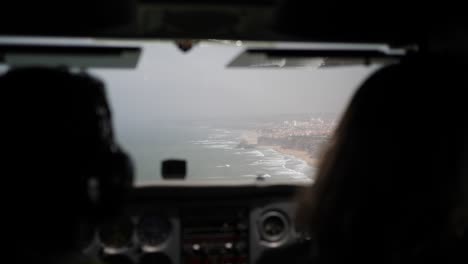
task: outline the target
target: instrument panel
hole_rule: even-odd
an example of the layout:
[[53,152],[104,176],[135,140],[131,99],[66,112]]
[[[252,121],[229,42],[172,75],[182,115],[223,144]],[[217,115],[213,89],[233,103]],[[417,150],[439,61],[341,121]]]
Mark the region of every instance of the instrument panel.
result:
[[241,207],[228,207],[187,208],[182,211],[181,220],[182,235],[181,246],[181,263],[189,264],[202,263],[221,263],[244,264],[248,263],[249,226],[248,215],[248,209]]
[[190,187],[184,186],[136,188],[132,197],[120,215],[102,223],[97,229],[94,240],[84,252],[88,255],[102,259],[107,263],[171,263],[194,264],[242,264],[255,263],[264,251],[277,249],[301,239],[301,234],[294,227],[293,219],[295,208],[294,196],[301,186],[285,185],[283,186],[268,186]]

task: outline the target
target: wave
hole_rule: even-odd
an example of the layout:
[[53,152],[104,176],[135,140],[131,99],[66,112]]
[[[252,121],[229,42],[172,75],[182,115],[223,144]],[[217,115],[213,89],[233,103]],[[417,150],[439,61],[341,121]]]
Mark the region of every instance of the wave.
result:
[[291,169],[287,169],[285,170],[279,171],[274,174],[281,175],[289,175],[293,176],[291,175],[300,176],[305,176],[305,173],[297,171]]
[[219,149],[230,150],[235,149],[230,145],[225,145],[221,144],[219,145],[205,145],[204,148],[213,149]]
[[[255,178],[259,175],[265,175],[265,177],[280,178],[295,180],[308,180],[308,171],[309,167],[306,162],[294,156],[284,154],[273,149],[268,148],[244,149],[237,148],[241,138],[240,134],[236,131],[230,131],[226,129],[210,129],[209,133],[206,138],[202,138],[202,140],[194,140],[190,142],[205,149],[218,149],[226,151],[226,160],[211,166],[220,170],[224,170],[228,174],[235,173],[240,170],[237,177],[251,178]],[[236,162],[242,162],[239,164],[247,164],[251,167],[238,166]],[[232,168],[232,164],[236,164],[235,168],[227,170],[227,168]],[[238,156],[233,161],[234,155]]]
[[205,145],[222,144],[227,144],[234,145],[238,144],[237,142],[229,140],[195,140],[190,142],[197,145]]
[[225,129],[213,129],[214,132],[225,134],[229,134],[233,133],[232,131]]
[[285,161],[284,160],[276,159],[263,159],[251,163],[248,165],[257,166],[263,166],[278,167],[282,167],[285,165]]
[[263,149],[264,157],[265,158],[251,162],[249,165],[258,167],[276,177],[278,176],[283,177],[294,179],[308,179],[310,167],[306,162],[300,159],[290,155],[286,155],[276,151],[272,149]]
[[252,150],[254,151],[248,151],[244,153],[246,154],[258,157],[265,157],[265,154],[260,151],[256,150]]
[[204,178],[209,179],[213,179],[211,180],[220,179],[227,179],[225,177],[219,176],[207,176]]

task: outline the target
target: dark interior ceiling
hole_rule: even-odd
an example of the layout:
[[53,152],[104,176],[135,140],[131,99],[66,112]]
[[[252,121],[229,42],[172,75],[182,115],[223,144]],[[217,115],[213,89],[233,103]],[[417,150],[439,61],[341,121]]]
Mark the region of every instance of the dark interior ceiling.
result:
[[455,36],[466,39],[467,15],[460,3],[445,1],[433,4],[428,2],[397,0],[393,1],[335,0],[322,1],[300,0],[191,0],[139,0],[112,0],[34,1],[13,0],[1,2],[0,35],[78,36],[91,37],[144,39],[151,38],[235,39],[252,40],[270,40],[291,41],[388,43],[397,46],[416,44],[424,45],[430,40]]

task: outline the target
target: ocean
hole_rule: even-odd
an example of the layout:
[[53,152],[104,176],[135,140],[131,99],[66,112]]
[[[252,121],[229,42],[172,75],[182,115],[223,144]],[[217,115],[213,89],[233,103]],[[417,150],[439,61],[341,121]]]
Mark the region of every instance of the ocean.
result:
[[187,161],[187,175],[186,180],[192,181],[203,180],[211,180],[216,181],[255,178],[259,175],[263,175],[268,180],[309,180],[315,169],[302,160],[293,156],[280,153],[268,147],[244,148],[238,146],[247,130],[195,125],[167,124],[160,124],[151,132],[129,134],[118,137],[125,150],[129,152],[136,166],[136,182],[139,184],[156,180],[161,180],[161,161],[168,159],[183,159]]

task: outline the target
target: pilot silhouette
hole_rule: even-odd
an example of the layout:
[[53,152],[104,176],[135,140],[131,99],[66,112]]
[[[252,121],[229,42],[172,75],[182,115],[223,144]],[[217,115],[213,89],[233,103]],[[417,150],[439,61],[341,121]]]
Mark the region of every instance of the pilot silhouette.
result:
[[12,191],[7,200],[8,229],[13,250],[13,256],[19,259],[18,263],[79,263],[90,261],[80,255],[82,248],[93,235],[93,226],[103,219],[118,213],[120,207],[132,185],[133,177],[133,167],[130,159],[117,143],[112,128],[110,108],[106,98],[104,83],[93,77],[84,73],[74,74],[65,69],[32,67],[11,69],[0,77],[0,86],[2,90],[3,128],[5,145],[4,152],[7,156],[6,166],[13,173],[4,178],[5,188]]

